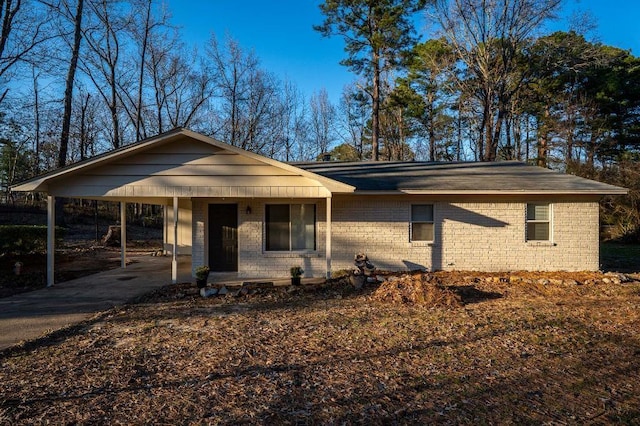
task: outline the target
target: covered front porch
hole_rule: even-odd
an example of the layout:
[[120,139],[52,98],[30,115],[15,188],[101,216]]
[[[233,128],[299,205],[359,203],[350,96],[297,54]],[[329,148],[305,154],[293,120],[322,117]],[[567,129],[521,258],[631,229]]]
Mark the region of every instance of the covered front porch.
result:
[[[204,265],[211,267],[211,278],[216,281],[271,280],[288,280],[288,271],[291,266],[301,266],[306,272],[307,277],[331,277],[331,253],[331,198],[322,199],[280,198],[204,198],[200,199],[174,197],[170,199],[136,198],[116,199],[101,197],[93,200],[119,203],[120,253],[120,267],[125,270],[130,262],[127,245],[127,209],[130,204],[153,204],[163,206],[164,216],[162,250],[164,255],[170,257],[170,277],[172,283],[188,281],[193,277],[197,267]],[[308,250],[282,251],[268,251],[264,239],[268,226],[265,222],[269,215],[265,213],[269,206],[275,207],[304,206],[313,208],[312,219],[311,246]],[[54,286],[56,242],[55,238],[56,218],[56,196],[47,195],[47,286]]]
[[286,277],[290,266],[301,266],[314,276],[330,276],[332,259],[332,198],[334,193],[348,193],[354,191],[354,187],[223,143],[184,129],[176,129],[166,133],[39,176],[14,187],[13,191],[38,191],[46,194],[48,206],[48,285],[54,285],[55,251],[55,198],[78,198],[119,202],[121,228],[121,267],[127,267],[126,207],[130,203],[164,205],[164,251],[171,255],[171,282],[178,282],[180,256],[190,259],[192,274],[197,266],[207,265],[217,272],[234,272],[242,278]]

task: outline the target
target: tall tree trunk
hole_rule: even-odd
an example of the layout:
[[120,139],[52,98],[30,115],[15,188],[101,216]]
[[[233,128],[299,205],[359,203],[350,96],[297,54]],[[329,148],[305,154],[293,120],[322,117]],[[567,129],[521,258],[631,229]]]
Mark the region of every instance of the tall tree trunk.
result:
[[372,133],[371,137],[372,151],[372,161],[379,161],[379,137],[380,127],[379,123],[380,107],[380,60],[377,52],[373,52],[373,81],[372,104]]
[[40,130],[41,126],[40,119],[39,93],[38,80],[38,76],[35,72],[35,66],[32,69],[34,92],[34,131],[35,135],[34,142],[35,146],[34,148],[35,154],[34,169],[36,174],[39,174],[40,170],[40,158],[41,138],[41,134]]
[[[498,115],[495,124],[495,128],[492,129],[491,137],[490,141],[487,141],[486,147],[487,149],[486,160],[492,162],[497,160],[497,154],[500,138],[502,131],[502,127],[505,117],[506,113],[503,107],[499,107],[498,111]],[[491,123],[494,121],[492,119]],[[488,127],[491,128],[491,126]]]
[[574,110],[573,106],[569,105],[567,115],[566,145],[566,150],[565,165],[569,172],[574,168],[574,160],[573,156],[574,144],[574,133],[575,125],[574,114]]
[[68,148],[70,126],[72,109],[73,91],[75,80],[75,74],[77,67],[82,36],[82,17],[84,0],[78,0],[76,12],[74,19],[74,40],[69,67],[66,80],[64,99],[64,107],[61,138],[58,161],[58,167],[64,167],[66,163]]
[[119,119],[118,115],[117,106],[118,99],[115,80],[115,66],[112,66],[110,71],[111,73],[111,102],[109,106],[110,113],[112,118],[114,136],[113,134],[113,145],[115,149],[119,148],[121,144],[120,137]]
[[483,134],[480,139],[479,153],[481,161],[491,161],[488,154],[490,151],[490,146],[492,143],[492,130],[493,116],[490,105],[486,104],[484,107],[484,110],[481,129]]
[[428,121],[429,119],[428,128],[429,150],[429,161],[436,161],[436,140],[434,128],[434,122],[433,101],[431,98],[427,107]]
[[541,167],[547,167],[548,136],[548,121],[550,114],[549,108],[546,106],[545,110],[541,125],[539,124],[538,128],[540,133],[538,137],[537,154],[537,165]]
[[84,99],[81,105],[80,129],[80,133],[79,137],[80,141],[80,160],[84,160],[86,158],[87,146],[87,139],[86,132],[87,134],[86,125],[86,114],[88,107],[90,96],[90,94],[87,94],[86,101],[85,103]]
[[456,151],[456,161],[461,161],[462,155],[461,150],[462,152],[462,97],[459,97],[458,104],[457,130]]
[[146,12],[144,33],[142,43],[142,47],[140,65],[136,110],[136,122],[135,126],[136,142],[142,139],[142,136],[140,132],[142,109],[142,104],[143,86],[145,66],[145,60],[149,34],[150,30],[150,21],[152,0],[147,0],[147,8]]

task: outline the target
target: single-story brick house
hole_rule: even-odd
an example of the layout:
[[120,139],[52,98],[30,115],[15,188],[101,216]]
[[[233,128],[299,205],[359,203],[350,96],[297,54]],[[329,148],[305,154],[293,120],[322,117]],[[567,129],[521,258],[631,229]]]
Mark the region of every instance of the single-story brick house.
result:
[[[213,271],[236,271],[239,278],[286,277],[291,266],[301,265],[307,277],[329,275],[331,271],[350,268],[356,252],[365,252],[379,269],[531,270],[597,270],[599,266],[599,198],[606,194],[626,194],[626,189],[517,162],[475,163],[382,162],[322,162],[286,164],[237,148],[188,130],[178,129],[51,172],[15,186],[14,191],[43,191],[49,198],[49,284],[53,283],[53,234],[55,197],[64,197],[120,201],[122,213],[127,202],[165,205],[165,249],[173,255],[173,280],[177,277],[177,255],[191,255],[192,271],[199,265],[209,265]],[[126,226],[123,226],[123,267],[126,250]]]

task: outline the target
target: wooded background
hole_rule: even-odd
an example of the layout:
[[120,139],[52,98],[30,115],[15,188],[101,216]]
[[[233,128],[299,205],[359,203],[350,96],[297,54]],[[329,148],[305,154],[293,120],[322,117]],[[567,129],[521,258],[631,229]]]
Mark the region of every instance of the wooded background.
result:
[[[640,61],[631,52],[590,40],[588,21],[577,20],[567,32],[544,33],[545,24],[556,16],[561,0],[326,0],[320,6],[325,19],[314,28],[325,36],[343,38],[345,45],[344,65],[354,72],[354,82],[344,88],[340,101],[334,104],[322,87],[307,98],[295,84],[263,68],[257,55],[229,37],[219,41],[213,35],[205,47],[185,44],[179,29],[172,26],[167,6],[155,0],[0,0],[0,202],[16,202],[9,185],[46,171],[183,126],[247,150],[284,161],[314,160],[329,152],[333,160],[521,161],[630,188],[629,196],[603,199],[601,219],[616,238],[637,242],[640,237]],[[436,31],[429,35],[417,33],[417,23],[426,20]]]

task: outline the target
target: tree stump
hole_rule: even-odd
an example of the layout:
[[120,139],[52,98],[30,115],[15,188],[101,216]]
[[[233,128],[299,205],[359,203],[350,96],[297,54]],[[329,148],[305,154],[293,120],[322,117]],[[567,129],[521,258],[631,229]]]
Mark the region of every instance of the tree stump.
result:
[[120,225],[109,225],[107,234],[102,237],[102,241],[103,245],[111,246],[115,246],[120,245],[121,228]]

